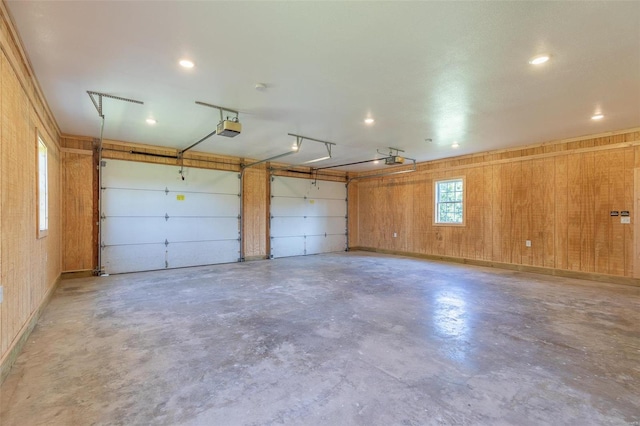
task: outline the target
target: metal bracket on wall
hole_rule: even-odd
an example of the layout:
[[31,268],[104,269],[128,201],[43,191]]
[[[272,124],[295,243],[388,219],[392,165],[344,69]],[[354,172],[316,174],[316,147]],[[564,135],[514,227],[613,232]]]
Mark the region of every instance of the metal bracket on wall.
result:
[[[102,188],[102,167],[106,166],[106,162],[102,161],[102,149],[105,118],[103,107],[103,98],[113,99],[115,100],[142,105],[144,102],[128,98],[116,96],[94,91],[87,91],[88,94],[101,119],[100,136],[96,149],[98,153],[98,163],[101,167],[98,167],[98,187]],[[97,265],[93,272],[96,275],[104,275],[103,270],[101,250],[98,250],[97,261]],[[102,212],[102,196],[98,196],[98,212]],[[98,235],[102,236],[102,225],[100,220],[98,223]]]

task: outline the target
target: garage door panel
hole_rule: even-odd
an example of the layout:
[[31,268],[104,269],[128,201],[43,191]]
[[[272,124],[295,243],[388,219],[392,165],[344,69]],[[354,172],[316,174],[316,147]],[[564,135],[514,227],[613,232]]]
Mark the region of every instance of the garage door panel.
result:
[[304,236],[305,220],[303,217],[273,217],[271,220],[271,236],[275,237],[292,236]]
[[330,234],[339,234],[344,236],[346,229],[346,223],[344,217],[319,217],[315,218],[308,217],[305,221],[304,232],[305,230],[305,235],[324,235],[325,233]]
[[173,268],[194,266],[207,265],[218,263],[226,263],[237,262],[240,255],[237,241],[205,241],[207,242],[184,243],[173,243],[169,244],[168,255],[168,267]]
[[271,252],[273,257],[281,257],[300,256],[305,254],[305,238],[300,236],[294,237],[275,237],[271,239]]
[[271,216],[305,216],[306,211],[306,207],[307,201],[301,198],[289,198],[277,197],[277,199],[274,197],[271,204]]
[[[216,192],[238,195],[240,184],[237,172],[232,172],[191,168],[183,168],[185,180],[178,179],[170,184],[169,190],[177,192],[212,192],[212,188],[216,188]],[[180,176],[177,173],[179,166],[176,170],[176,176]]]
[[344,218],[346,214],[345,200],[326,199],[311,199],[307,204],[306,212],[305,212],[307,216],[341,216]]
[[[105,160],[105,165],[102,169],[102,177],[103,187],[130,189],[164,190],[168,184],[175,180],[168,176],[174,176],[173,171],[177,175],[178,168],[174,166],[161,165],[145,163],[141,163],[119,160]],[[168,174],[168,169],[172,170]]]
[[[274,177],[271,182],[271,217],[271,257],[295,256],[345,250],[346,245],[346,188],[344,183],[284,177]],[[311,234],[319,236],[311,238]]]
[[166,208],[168,216],[233,216],[237,217],[239,210],[239,197],[235,194],[190,193],[170,193]]
[[141,216],[157,216],[164,215],[167,198],[166,192],[158,191],[110,188],[106,188],[102,190],[103,204],[103,214],[106,216],[126,216],[130,215]]
[[104,268],[106,273],[110,274],[156,270],[165,268],[166,248],[164,244],[147,244],[143,245],[113,246],[103,247],[102,254],[104,261]]
[[346,184],[342,182],[317,181],[317,184],[313,186],[309,192],[308,197],[311,198],[336,198],[337,194],[344,195],[344,197],[337,197],[344,201],[346,197]]
[[107,217],[103,222],[102,229],[103,233],[102,244],[107,245],[139,244],[160,243],[164,242],[162,236],[165,232],[167,224],[164,217]]
[[286,197],[303,197],[308,194],[310,185],[312,180],[291,178],[276,177],[272,180],[271,193],[273,196]]
[[346,248],[346,243],[343,235],[327,235],[326,237],[322,236],[317,237],[315,236],[310,236],[306,238],[306,254],[316,254],[330,252],[344,251]]
[[221,219],[217,218],[188,218],[183,217],[179,218],[169,218],[170,225],[166,231],[166,237],[169,242],[177,242],[225,240],[237,240],[239,236],[238,223],[238,218],[232,218]]
[[179,167],[114,160],[109,160],[102,169],[103,203],[101,215],[107,216],[102,221],[102,242],[107,245],[102,251],[101,263],[110,273],[138,271],[218,263],[234,262],[238,260],[240,247],[238,231],[240,209],[238,172],[234,172],[199,169],[185,169],[185,180],[180,179]]

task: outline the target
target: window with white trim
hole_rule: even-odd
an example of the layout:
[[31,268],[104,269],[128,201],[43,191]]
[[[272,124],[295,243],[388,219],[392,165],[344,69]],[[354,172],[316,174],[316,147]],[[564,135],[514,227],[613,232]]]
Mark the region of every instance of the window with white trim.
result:
[[464,224],[464,178],[457,178],[455,179],[439,180],[435,181],[435,223],[440,224],[453,224],[460,225]]
[[37,191],[38,207],[37,211],[38,237],[44,237],[48,230],[48,168],[47,147],[43,140],[38,135],[37,152]]

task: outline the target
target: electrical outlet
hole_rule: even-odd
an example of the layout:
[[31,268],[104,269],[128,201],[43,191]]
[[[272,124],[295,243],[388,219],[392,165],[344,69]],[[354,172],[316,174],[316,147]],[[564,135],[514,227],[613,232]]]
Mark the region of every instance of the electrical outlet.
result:
[[397,237],[397,233],[395,231],[393,234],[394,239],[395,238]]
[[528,247],[531,247],[532,245],[532,244],[531,240],[526,240],[525,244],[527,248]]
[[631,217],[621,217],[621,223],[625,224],[629,224],[631,223],[630,218]]

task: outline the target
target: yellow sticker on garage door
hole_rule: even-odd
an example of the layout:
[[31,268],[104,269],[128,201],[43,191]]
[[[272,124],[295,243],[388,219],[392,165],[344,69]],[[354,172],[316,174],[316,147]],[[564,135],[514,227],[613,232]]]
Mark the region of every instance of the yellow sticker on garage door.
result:
[[185,195],[181,194],[180,194],[176,195],[177,202],[178,201],[184,201],[185,199]]

